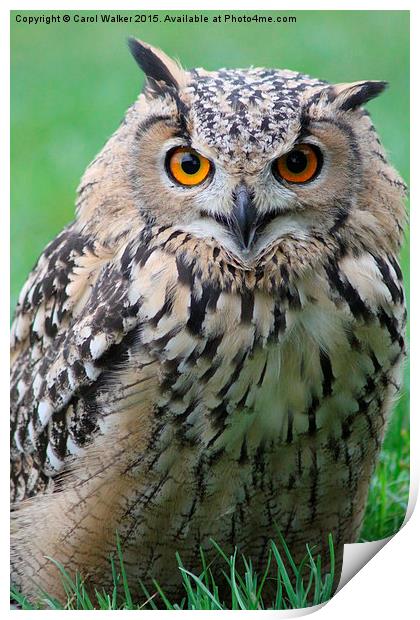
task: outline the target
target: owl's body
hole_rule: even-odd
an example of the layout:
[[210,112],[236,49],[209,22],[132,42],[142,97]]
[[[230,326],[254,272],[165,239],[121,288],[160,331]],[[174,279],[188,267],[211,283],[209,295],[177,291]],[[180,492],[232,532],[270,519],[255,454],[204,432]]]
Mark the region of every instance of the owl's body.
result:
[[[368,116],[358,106],[382,89],[375,82],[332,87],[293,72],[261,70],[206,72],[200,69],[187,73],[158,52],[136,42],[132,50],[149,77],[148,87],[81,180],[77,219],[46,249],[21,294],[13,332],[12,499],[15,503],[12,526],[13,581],[27,593],[35,593],[34,582],[60,595],[59,574],[46,555],[106,586],[110,575],[108,561],[118,528],[131,584],[156,578],[169,594],[180,585],[174,553],[178,550],[187,568],[198,570],[200,545],[208,549],[212,537],[228,552],[236,545],[258,565],[265,560],[268,542],[280,529],[295,554],[304,554],[306,544],[325,546],[330,531],[340,559],[343,543],[357,541],[370,479],[399,383],[405,316],[401,274],[396,260],[404,218],[402,182],[388,164]],[[281,183],[272,172],[272,162],[304,141],[323,153],[314,178],[304,183]],[[212,162],[211,174],[197,185],[178,185],[168,171],[165,155],[178,147],[193,149]]]

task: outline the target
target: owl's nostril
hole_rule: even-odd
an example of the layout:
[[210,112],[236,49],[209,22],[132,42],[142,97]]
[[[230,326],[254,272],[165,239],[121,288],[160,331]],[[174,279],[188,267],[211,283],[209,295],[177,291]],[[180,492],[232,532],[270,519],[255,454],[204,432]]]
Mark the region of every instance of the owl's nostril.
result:
[[246,249],[250,247],[254,239],[258,220],[258,215],[253,200],[253,194],[245,184],[239,184],[232,193],[234,204],[232,214],[232,228],[242,246]]

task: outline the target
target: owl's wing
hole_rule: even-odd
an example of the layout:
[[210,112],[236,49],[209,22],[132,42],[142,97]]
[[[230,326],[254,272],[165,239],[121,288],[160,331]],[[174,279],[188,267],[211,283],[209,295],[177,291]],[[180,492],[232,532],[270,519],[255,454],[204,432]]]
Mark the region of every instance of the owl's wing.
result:
[[[12,469],[12,500],[18,500],[36,493],[48,486],[49,478],[56,474],[69,451],[68,416],[78,412],[70,412],[72,400],[81,389],[96,382],[104,367],[104,357],[111,347],[118,345],[137,324],[138,303],[129,296],[130,271],[127,267],[127,251],[102,247],[71,225],[60,234],[44,251],[21,292],[12,329],[11,417]],[[78,431],[84,442],[96,430],[93,421],[84,415],[78,422]]]

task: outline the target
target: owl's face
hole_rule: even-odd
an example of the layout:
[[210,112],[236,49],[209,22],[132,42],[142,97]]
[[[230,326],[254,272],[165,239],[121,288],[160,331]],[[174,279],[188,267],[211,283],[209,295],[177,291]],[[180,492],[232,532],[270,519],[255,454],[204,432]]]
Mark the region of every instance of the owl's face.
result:
[[146,87],[126,117],[126,122],[135,127],[130,145],[128,175],[135,207],[148,223],[175,227],[200,238],[211,239],[245,264],[253,261],[284,237],[312,238],[329,230],[334,232],[346,223],[350,214],[366,212],[366,205],[372,198],[372,163],[381,149],[370,119],[360,106],[381,92],[386,84],[382,82],[362,82],[334,85],[291,71],[262,69],[206,71],[202,69],[186,71],[158,50],[132,39],[130,45],[133,55],[147,76]]

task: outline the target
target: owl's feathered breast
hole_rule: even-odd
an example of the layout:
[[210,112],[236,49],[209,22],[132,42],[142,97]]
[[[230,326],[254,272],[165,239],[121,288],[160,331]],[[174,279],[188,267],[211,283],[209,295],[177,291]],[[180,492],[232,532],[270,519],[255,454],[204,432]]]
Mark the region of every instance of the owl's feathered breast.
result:
[[107,432],[107,418],[141,398],[142,387],[153,385],[155,396],[150,416],[155,417],[153,445],[159,445],[158,434],[171,428],[159,450],[164,453],[172,442],[196,444],[210,453],[226,451],[238,460],[245,449],[254,457],[263,444],[274,441],[286,444],[327,428],[325,441],[334,442],[349,416],[369,405],[376,395],[368,388],[381,377],[385,388],[390,383],[402,351],[403,298],[396,261],[367,255],[363,261],[354,258],[334,259],[336,248],[304,244],[291,238],[268,251],[255,269],[244,268],[213,242],[194,239],[190,234],[166,226],[127,237],[115,254],[68,229],[47,249],[22,294],[14,330],[16,340],[12,396],[14,414],[12,418],[13,453],[15,457],[15,500],[39,491],[70,461],[87,449],[97,434]]

